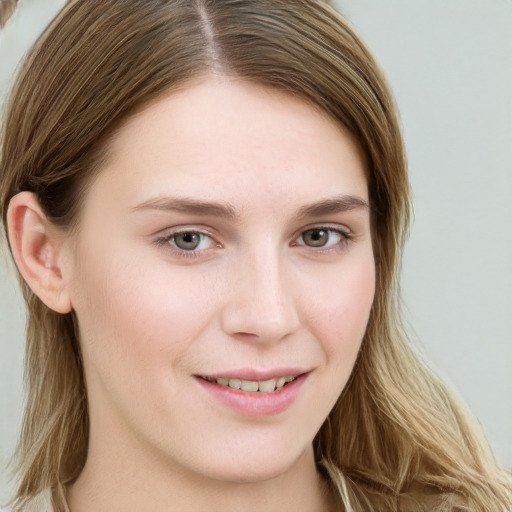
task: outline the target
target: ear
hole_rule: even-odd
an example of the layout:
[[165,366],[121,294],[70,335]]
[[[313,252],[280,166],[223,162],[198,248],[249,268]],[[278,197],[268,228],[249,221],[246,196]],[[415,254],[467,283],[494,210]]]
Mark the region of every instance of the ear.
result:
[[46,306],[59,313],[65,314],[72,310],[71,301],[67,291],[61,270],[61,251],[63,240],[56,227],[49,222],[41,208],[35,194],[28,192],[21,192],[11,199],[7,214],[7,220],[9,240],[15,261],[20,272],[27,284]]

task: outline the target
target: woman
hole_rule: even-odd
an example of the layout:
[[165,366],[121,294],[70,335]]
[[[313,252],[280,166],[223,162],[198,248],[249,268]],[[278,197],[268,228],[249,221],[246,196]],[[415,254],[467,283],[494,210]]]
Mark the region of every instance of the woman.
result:
[[110,0],[99,2],[71,1],[36,44],[19,75],[9,105],[2,139],[1,182],[2,215],[29,309],[27,348],[28,402],[18,453],[19,489],[13,506],[22,510],[341,510],[454,511],[509,510],[511,503],[509,476],[497,466],[474,419],[410,348],[401,329],[397,304],[397,271],[409,216],[409,189],[402,141],[392,97],[372,57],[338,14],[326,2],[262,0],[161,0],[153,2]]

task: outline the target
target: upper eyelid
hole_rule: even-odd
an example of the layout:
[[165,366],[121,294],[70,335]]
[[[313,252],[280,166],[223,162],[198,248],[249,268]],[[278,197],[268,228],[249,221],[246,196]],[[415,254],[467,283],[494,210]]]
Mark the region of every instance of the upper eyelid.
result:
[[[301,231],[298,235],[294,237],[292,241],[294,245],[310,247],[305,244],[297,243],[295,242],[302,237],[304,233],[309,231],[320,230],[331,231],[329,232],[337,233],[341,236],[342,240],[339,241],[338,244],[344,243],[350,241],[354,239],[354,235],[344,230],[337,228],[325,226],[318,226],[310,228]],[[322,250],[325,246],[320,246],[315,248],[315,250]]]
[[218,236],[216,231],[206,226],[196,225],[185,225],[183,226],[169,227],[159,230],[154,236],[169,237],[179,234],[186,233],[196,233],[200,234],[214,238]]
[[181,234],[185,234],[189,233],[196,234],[210,238],[215,241],[216,239],[215,235],[210,232],[194,229],[180,229],[176,230],[172,230],[166,231],[161,232],[161,238],[167,238],[169,239],[173,237]]
[[[218,242],[211,236],[203,233],[192,231],[185,231],[181,232],[175,232],[164,238],[170,243],[172,242],[173,246],[176,250],[186,252],[202,252],[206,251],[210,249],[214,246],[219,247]],[[191,234],[197,234],[201,237],[205,237],[209,239],[209,247],[202,249],[196,248],[187,250],[179,247],[175,239],[178,236],[182,234]]]
[[[170,239],[174,236],[184,233],[197,233],[211,238],[217,244],[224,245],[220,240],[222,238],[219,232],[208,226],[196,225],[181,225],[183,226],[169,227],[158,231],[155,235],[159,240],[164,239]],[[313,223],[302,227],[298,230],[296,230],[290,238],[292,241],[298,238],[305,232],[314,229],[323,229],[338,232],[347,237],[353,236],[354,234],[353,230],[343,224],[324,222],[326,223]]]
[[[164,234],[173,235],[183,233],[198,233],[213,237],[219,236],[218,231],[207,226],[195,225],[185,225],[183,226],[170,227],[159,230],[155,235]],[[313,223],[309,225],[301,227],[300,229],[296,230],[292,236],[296,236],[306,231],[313,229],[323,229],[343,232],[349,234],[353,231],[348,226],[335,223],[324,222],[326,223]]]
[[[196,258],[204,257],[208,254],[212,255],[211,251],[222,247],[212,235],[200,231],[191,229],[180,229],[170,231],[166,230],[160,231],[154,243],[157,246],[161,248],[165,248],[168,252],[176,257],[183,258],[189,258],[191,261]],[[206,236],[211,239],[212,246],[204,249],[192,249],[188,250],[178,247],[175,242],[172,242],[173,237],[183,233],[197,233],[201,235]]]
[[296,238],[302,234],[307,231],[318,229],[322,229],[339,232],[346,236],[351,236],[354,232],[347,226],[334,223],[330,223],[315,223],[299,229],[301,230],[296,231],[293,238]]

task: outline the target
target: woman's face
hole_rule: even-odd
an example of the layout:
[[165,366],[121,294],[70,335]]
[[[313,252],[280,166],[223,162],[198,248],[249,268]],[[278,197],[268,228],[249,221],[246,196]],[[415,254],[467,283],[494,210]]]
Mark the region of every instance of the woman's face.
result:
[[348,381],[363,337],[374,295],[375,276],[365,171],[356,144],[343,128],[311,106],[291,96],[237,80],[211,78],[161,99],[129,120],[114,138],[108,162],[88,191],[76,238],[65,244],[63,274],[79,324],[91,419],[90,448],[110,455],[131,453],[142,459],[156,457],[175,471],[232,481],[258,481],[282,474],[312,451],[312,441]]

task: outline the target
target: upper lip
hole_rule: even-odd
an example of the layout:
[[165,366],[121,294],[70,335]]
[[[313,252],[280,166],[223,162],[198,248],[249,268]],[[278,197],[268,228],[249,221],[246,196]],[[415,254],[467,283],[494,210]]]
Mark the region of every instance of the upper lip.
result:
[[308,372],[308,370],[297,368],[285,368],[284,367],[271,369],[261,370],[245,368],[228,370],[221,372],[202,374],[199,376],[214,380],[219,378],[232,379],[238,379],[252,381],[263,381],[275,378],[290,376],[297,377]]

